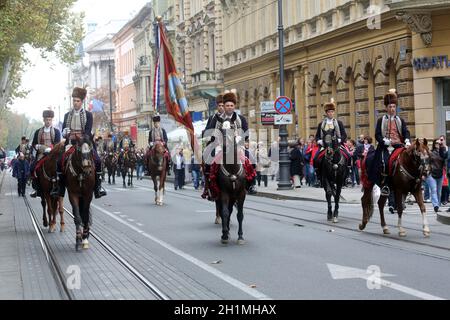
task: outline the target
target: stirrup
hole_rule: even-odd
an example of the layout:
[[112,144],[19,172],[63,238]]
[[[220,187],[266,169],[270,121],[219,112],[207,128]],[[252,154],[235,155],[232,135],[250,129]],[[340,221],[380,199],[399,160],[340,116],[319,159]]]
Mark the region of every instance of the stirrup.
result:
[[383,196],[387,196],[385,197],[389,196],[390,192],[390,190],[388,186],[383,186],[381,190],[381,195]]
[[37,192],[35,189],[32,193],[31,192],[29,196],[32,198],[36,198],[37,196]]

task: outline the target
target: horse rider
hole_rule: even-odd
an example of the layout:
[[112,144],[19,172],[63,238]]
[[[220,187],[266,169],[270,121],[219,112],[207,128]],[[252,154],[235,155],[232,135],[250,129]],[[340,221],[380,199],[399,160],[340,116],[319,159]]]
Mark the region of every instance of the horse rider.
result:
[[[208,130],[215,129],[211,125],[213,121],[213,120],[216,116],[219,117],[223,115],[225,110],[224,109],[223,94],[218,94],[215,99],[216,103],[217,111],[214,115],[212,115],[208,118],[206,126],[203,132],[202,133],[202,138],[204,138],[205,133]],[[205,182],[204,191],[202,195],[204,199],[208,197],[209,183],[209,178],[211,165],[205,162],[204,165],[204,172]],[[212,142],[216,138],[212,137],[211,136],[211,140],[208,144]]]
[[[93,121],[92,113],[86,110],[82,106],[87,94],[87,89],[76,87],[73,90],[72,97],[73,109],[66,113],[64,117],[62,137],[66,138],[65,144],[66,146],[71,142],[70,140],[71,134],[80,134],[87,135],[90,139],[93,145],[93,156],[95,164],[96,175],[95,176],[95,186],[94,195],[96,199],[106,195],[106,191],[101,187],[101,161],[97,153],[95,143],[93,143],[92,129]],[[57,183],[54,189],[52,190],[51,195],[55,197],[59,196],[64,198],[65,188],[65,177],[62,169],[62,153],[57,162]]]
[[389,185],[389,180],[388,163],[389,157],[393,150],[399,148],[408,147],[411,145],[410,140],[410,134],[406,124],[405,120],[398,116],[397,113],[398,97],[395,89],[390,89],[388,93],[384,96],[384,104],[386,108],[386,114],[379,118],[376,126],[375,137],[378,143],[373,162],[369,172],[369,180],[374,183],[378,184],[381,188],[381,196],[389,196],[390,192]]
[[107,152],[108,153],[112,152],[115,153],[117,148],[117,144],[113,139],[112,133],[108,133],[107,137],[103,143],[103,150]]
[[344,126],[342,121],[336,119],[335,114],[336,108],[336,104],[333,97],[330,102],[324,104],[324,109],[326,116],[322,122],[318,124],[318,126],[315,138],[317,143],[320,147],[319,151],[315,155],[313,162],[316,169],[316,174],[319,181],[321,181],[321,174],[320,170],[321,164],[322,159],[325,152],[325,148],[323,139],[328,135],[329,135],[333,138],[337,139],[341,151],[347,154],[347,163],[349,163],[350,156],[346,150],[343,146],[347,138],[347,134]]
[[120,151],[118,161],[121,162],[126,153],[128,153],[129,150],[135,146],[130,136],[129,137],[129,132],[130,131],[126,130],[123,132],[124,134],[120,142],[119,143],[119,149]]
[[29,147],[26,140],[27,140],[26,136],[22,136],[21,138],[21,142],[15,150],[16,155],[19,155],[21,151],[25,156],[25,154]]
[[[44,126],[39,129],[35,131],[32,143],[32,148],[36,151],[36,155],[35,159],[31,165],[30,173],[33,174],[36,165],[38,161],[42,159],[45,155],[49,153],[53,146],[61,141],[61,135],[60,130],[52,126],[52,122],[54,117],[54,112],[51,110],[43,110],[43,116]],[[41,196],[41,187],[39,183],[38,179],[32,179],[32,186],[34,190],[30,195],[30,197],[35,198],[38,196]]]
[[[235,109],[237,102],[237,97],[234,92],[230,91],[231,92],[226,92],[223,96],[224,111],[222,114],[216,113],[213,118],[208,129],[221,129],[221,122],[229,120],[231,123],[234,119],[234,129],[237,130],[238,135],[244,143],[249,140],[248,134],[248,123],[245,117],[236,113]],[[207,196],[210,194],[209,189],[209,185],[206,181],[210,180],[205,177],[205,190],[202,195],[202,199],[208,197],[209,200],[215,200]],[[253,186],[253,182],[247,184],[247,190]],[[210,140],[208,144],[214,141],[214,137],[208,137]],[[240,136],[244,133],[244,137]]]
[[164,128],[161,127],[160,122],[161,119],[159,115],[154,115],[152,119],[153,121],[153,128],[150,130],[149,135],[148,141],[149,147],[149,152],[151,152],[156,142],[162,142],[166,150],[165,154],[168,158],[167,165],[167,174],[169,175],[172,173],[170,172],[171,160],[170,153],[168,149],[168,139],[167,134]]

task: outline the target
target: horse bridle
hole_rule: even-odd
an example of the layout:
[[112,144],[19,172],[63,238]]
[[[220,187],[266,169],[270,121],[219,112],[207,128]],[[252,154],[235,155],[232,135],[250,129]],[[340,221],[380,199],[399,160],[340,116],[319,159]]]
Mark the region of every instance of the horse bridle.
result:
[[[82,169],[82,173],[77,173],[72,163],[73,153],[69,155],[69,157],[67,166],[70,171],[72,175],[72,176],[77,177],[80,185],[80,189],[82,186],[82,182],[85,178],[84,173],[85,175],[84,168],[85,167],[83,164],[81,165]],[[82,154],[82,161],[87,160],[83,159],[84,155],[82,151],[82,147],[84,143],[88,143],[90,150],[89,155],[91,155],[92,151],[92,146],[87,142],[83,142],[80,146],[78,142],[76,146],[75,147],[77,152]],[[91,159],[87,159],[89,164],[89,166],[92,166]]]
[[419,172],[419,177],[414,177],[403,165],[399,160],[399,171],[409,179],[415,181],[416,185],[417,186],[420,182],[421,184],[421,178],[424,174],[424,170],[426,170],[426,166],[429,161],[429,156],[424,157],[422,153],[418,152],[416,148],[415,147],[412,153],[415,164],[419,164],[418,170]]
[[[244,171],[243,164],[239,162],[239,169],[237,173],[233,174],[227,171],[223,164],[220,164],[220,168],[222,172],[226,177],[230,179],[233,185],[233,191],[236,187],[236,182],[238,178],[238,177],[242,175]],[[230,123],[230,127],[234,132],[234,137],[233,142],[236,143],[235,139],[236,135],[236,125],[229,120],[228,119],[222,122],[221,121],[220,131],[221,129],[223,136],[223,130],[230,130],[228,129],[223,129],[223,125],[226,121]]]

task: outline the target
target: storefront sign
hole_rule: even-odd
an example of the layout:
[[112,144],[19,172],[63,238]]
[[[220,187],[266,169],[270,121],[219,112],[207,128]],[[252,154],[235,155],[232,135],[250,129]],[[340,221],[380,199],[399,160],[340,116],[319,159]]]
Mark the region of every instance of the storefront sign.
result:
[[276,113],[274,106],[274,101],[263,101],[260,104],[261,125],[274,125],[274,117]]
[[425,57],[417,58],[413,59],[413,66],[415,71],[426,71],[431,69],[435,69],[450,68],[450,62],[448,58],[448,54],[443,56],[439,56]]

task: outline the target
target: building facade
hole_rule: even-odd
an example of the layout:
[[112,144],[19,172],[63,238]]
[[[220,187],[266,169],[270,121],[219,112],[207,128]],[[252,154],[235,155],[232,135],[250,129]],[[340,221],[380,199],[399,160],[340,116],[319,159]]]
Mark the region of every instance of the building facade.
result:
[[223,91],[222,56],[222,8],[221,1],[217,0],[176,0],[175,7],[177,26],[176,39],[178,68],[181,70],[185,83],[186,93],[191,111],[194,112],[193,116],[194,120],[200,120],[206,118],[215,112],[215,97]]
[[135,69],[136,61],[134,43],[134,31],[133,27],[134,20],[131,20],[117,33],[113,36],[113,41],[115,49],[115,64],[116,68],[115,72],[116,90],[116,110],[113,115],[113,121],[119,132],[129,131],[132,138],[135,142],[137,139],[137,121],[138,111],[137,113],[136,89],[132,78],[135,76]]
[[[290,138],[305,137],[314,134],[324,115],[323,104],[333,97],[337,103],[337,115],[344,124],[349,137],[354,138],[361,134],[374,136],[376,120],[384,112],[383,97],[390,88],[397,88],[399,95],[400,114],[408,123],[412,136],[416,135],[416,116],[412,59],[413,39],[411,30],[403,22],[399,21],[384,0],[313,0],[309,1],[283,1],[284,46],[285,54],[285,94],[294,100],[295,107],[292,113],[295,120],[288,128]],[[260,119],[265,116],[260,109],[261,102],[274,100],[279,94],[279,74],[277,2],[267,0],[251,1],[222,0],[224,15],[223,23],[224,73],[225,87],[238,88],[241,112],[249,118],[250,127],[259,130],[259,141],[273,140],[277,134],[273,125],[265,126]]]

